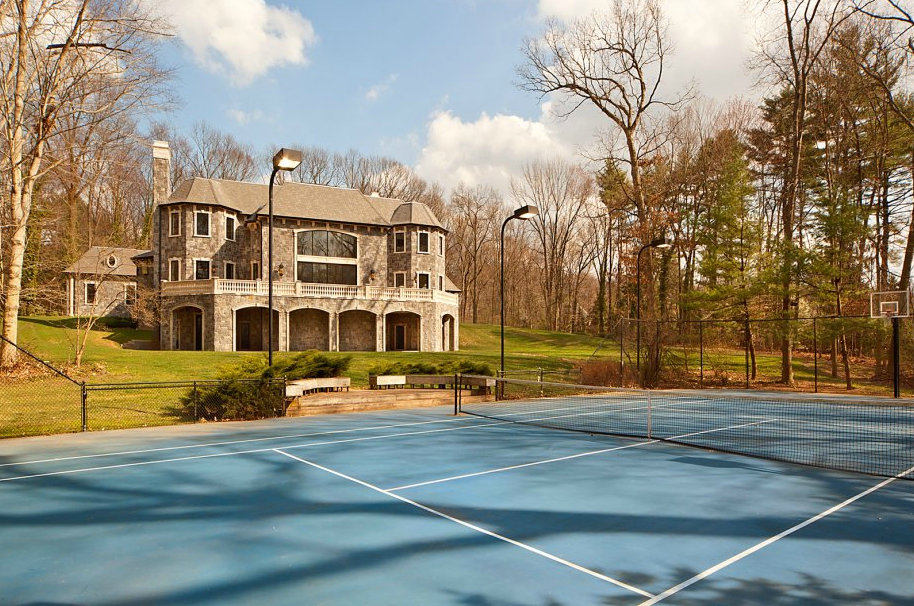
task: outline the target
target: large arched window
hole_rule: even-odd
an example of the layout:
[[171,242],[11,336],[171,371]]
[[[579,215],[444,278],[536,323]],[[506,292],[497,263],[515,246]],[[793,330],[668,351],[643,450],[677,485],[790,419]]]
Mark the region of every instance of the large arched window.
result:
[[301,282],[354,285],[358,284],[358,271],[357,264],[358,252],[357,237],[343,232],[324,230],[309,230],[296,233],[296,279]]

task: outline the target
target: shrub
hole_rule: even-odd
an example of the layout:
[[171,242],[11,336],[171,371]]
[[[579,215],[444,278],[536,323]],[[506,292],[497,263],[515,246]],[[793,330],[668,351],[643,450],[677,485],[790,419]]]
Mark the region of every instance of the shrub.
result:
[[285,411],[285,395],[281,379],[320,378],[337,376],[349,368],[351,356],[332,357],[313,351],[307,351],[268,366],[266,357],[247,358],[235,365],[225,367],[218,372],[216,382],[200,384],[186,393],[180,400],[180,411],[184,416],[195,419],[220,420],[249,420],[281,416]]
[[464,360],[450,361],[440,364],[424,363],[412,363],[398,362],[373,366],[368,369],[369,375],[394,375],[417,374],[444,375],[462,374],[473,375],[494,376],[495,372],[487,363]]

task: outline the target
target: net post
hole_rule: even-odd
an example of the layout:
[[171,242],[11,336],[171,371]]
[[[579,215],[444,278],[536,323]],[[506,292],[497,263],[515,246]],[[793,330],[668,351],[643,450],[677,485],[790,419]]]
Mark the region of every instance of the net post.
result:
[[459,414],[459,404],[460,374],[455,372],[454,377],[454,410],[453,415],[456,416]]

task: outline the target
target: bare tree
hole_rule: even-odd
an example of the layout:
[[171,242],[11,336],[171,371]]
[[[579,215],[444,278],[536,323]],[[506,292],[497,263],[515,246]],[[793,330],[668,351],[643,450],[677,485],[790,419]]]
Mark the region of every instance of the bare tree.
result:
[[543,270],[541,290],[548,329],[558,330],[562,320],[560,314],[566,299],[573,291],[566,274],[585,213],[587,203],[594,191],[593,178],[581,168],[558,160],[533,162],[524,167],[522,179],[512,180],[512,193],[519,205],[531,204],[539,208],[539,219],[532,222],[539,246],[538,252]]
[[[675,110],[691,93],[666,99],[659,92],[669,46],[666,23],[657,0],[614,0],[608,13],[596,13],[566,25],[552,19],[541,38],[527,40],[524,48],[525,62],[519,69],[522,89],[543,95],[557,94],[565,103],[559,110],[560,115],[569,115],[586,103],[601,112],[621,135],[622,151],[618,159],[629,168],[628,194],[640,225],[639,239],[645,244],[655,236],[658,220],[655,215],[654,200],[645,194],[642,176],[642,165],[657,147],[647,121],[655,110]],[[653,287],[649,280],[644,299],[648,301],[646,319],[655,317]],[[658,371],[653,364],[647,364],[645,371],[649,383]],[[647,275],[651,275],[651,261],[645,260]],[[655,355],[649,359],[660,359]]]
[[191,175],[205,178],[241,181],[249,181],[258,177],[260,173],[256,156],[249,145],[241,143],[231,135],[203,122],[197,122],[193,127],[189,138],[190,154],[187,159]]
[[[167,75],[157,64],[154,51],[157,41],[166,28],[149,10],[147,5],[129,0],[83,0],[65,3],[47,2],[33,3],[29,0],[3,0],[0,15],[0,126],[4,156],[1,166],[9,186],[6,199],[12,228],[3,284],[3,335],[14,344],[17,340],[23,263],[36,183],[54,165],[44,161],[50,139],[60,134],[63,123],[68,129],[81,128],[127,111],[137,111],[161,101],[161,85]],[[0,365],[14,364],[18,351],[4,342],[0,347]]]
[[499,215],[502,211],[503,201],[494,189],[482,186],[470,187],[464,184],[459,184],[452,193],[449,206],[449,213],[452,219],[452,229],[449,239],[448,264],[456,270],[461,278],[464,295],[461,300],[462,305],[461,316],[471,317],[473,323],[478,323],[481,297],[487,286],[487,279],[494,274],[489,270],[496,253],[496,241]]

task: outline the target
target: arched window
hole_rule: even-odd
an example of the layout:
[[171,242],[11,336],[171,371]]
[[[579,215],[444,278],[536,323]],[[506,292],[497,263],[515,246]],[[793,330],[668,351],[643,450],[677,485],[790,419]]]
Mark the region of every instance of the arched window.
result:
[[358,285],[358,250],[357,237],[343,232],[326,230],[309,230],[296,233],[296,279],[302,282],[332,284]]

